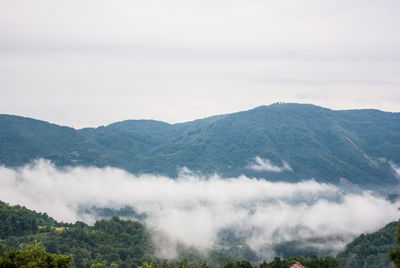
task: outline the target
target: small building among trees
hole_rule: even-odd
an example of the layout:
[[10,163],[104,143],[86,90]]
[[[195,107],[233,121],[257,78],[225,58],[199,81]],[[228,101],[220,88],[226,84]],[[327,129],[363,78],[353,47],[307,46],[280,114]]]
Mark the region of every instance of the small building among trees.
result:
[[290,267],[291,268],[306,268],[297,262],[295,264]]

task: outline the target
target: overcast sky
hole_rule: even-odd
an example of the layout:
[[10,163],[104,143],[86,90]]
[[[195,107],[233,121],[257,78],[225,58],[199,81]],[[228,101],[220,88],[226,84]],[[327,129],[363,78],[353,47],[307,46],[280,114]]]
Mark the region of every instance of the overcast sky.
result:
[[331,1],[309,0],[234,0],[230,1],[208,0],[130,1],[116,0],[67,1],[49,0],[0,0],[0,113],[23,115],[74,127],[98,126],[125,119],[156,119],[172,123],[186,121],[217,114],[239,111],[279,101],[311,103],[335,109],[364,108],[375,108],[388,111],[400,112],[400,0],[339,0]]

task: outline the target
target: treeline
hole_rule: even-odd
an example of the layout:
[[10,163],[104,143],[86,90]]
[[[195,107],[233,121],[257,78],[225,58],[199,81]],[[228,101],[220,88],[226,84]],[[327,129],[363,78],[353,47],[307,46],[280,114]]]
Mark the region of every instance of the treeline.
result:
[[399,222],[393,222],[376,232],[369,234],[363,234],[358,237],[348,244],[346,246],[344,250],[337,255],[337,258],[343,267],[352,267],[356,268],[367,267],[391,267],[393,264],[389,256],[389,251],[397,247],[400,244],[396,238],[396,231],[399,225]]
[[[12,206],[0,201],[0,267],[22,267],[21,262],[53,263],[53,267],[73,267],[82,268],[105,267],[119,267],[126,268],[130,267],[155,268],[149,266],[154,265],[158,268],[206,268],[211,267],[234,268],[286,268],[297,262],[308,268],[354,267],[388,267],[393,265],[392,261],[400,264],[400,249],[395,237],[397,222],[392,223],[376,233],[361,236],[346,246],[345,250],[336,257],[286,258],[276,257],[270,262],[257,263],[252,255],[246,249],[242,255],[236,253],[233,257],[223,254],[230,250],[221,251],[212,250],[204,254],[192,248],[178,246],[178,256],[175,261],[166,261],[156,258],[157,246],[152,240],[149,232],[145,225],[141,223],[114,217],[97,221],[93,226],[80,222],[69,224],[57,222],[46,214],[38,213],[19,206]],[[29,265],[25,267],[48,267],[40,265]],[[391,259],[389,259],[389,252],[392,248]],[[58,262],[65,266],[58,266]]]
[[[270,262],[265,261],[256,265],[253,264],[246,260],[238,260],[233,262],[229,262],[221,266],[221,268],[289,268],[294,264],[298,263],[308,268],[336,268],[340,267],[339,264],[335,258],[329,256],[321,258],[315,256],[310,259],[301,258],[297,258],[281,259],[280,257],[276,257]],[[190,264],[187,260],[183,260],[182,262],[175,266],[174,264],[170,264],[167,262],[162,263],[162,268],[210,268],[206,261],[198,265]],[[150,264],[145,263],[141,268],[153,268],[157,266],[153,263],[149,265]]]
[[28,235],[18,236],[10,236],[1,241],[1,245],[0,249],[2,254],[10,250],[16,249],[22,245],[39,242],[44,246],[47,252],[59,255],[72,255],[72,266],[80,268],[86,268],[95,263],[102,263],[108,266],[115,265],[118,267],[139,267],[143,262],[151,260],[154,255],[154,247],[148,233],[143,225],[137,222],[127,221],[114,217],[109,220],[98,220],[94,226],[89,226],[84,223],[80,222],[73,224],[64,224],[61,226],[40,226],[39,231]]
[[9,268],[17,268],[23,267],[25,268],[36,267],[47,268],[45,267],[58,268],[69,268],[71,267],[70,263],[73,256],[61,256],[54,254],[48,253],[42,245],[36,244],[30,244],[23,249],[7,251],[3,256],[0,256],[0,267]]
[[[14,268],[25,267],[60,268],[65,268],[78,267],[71,263],[72,255],[59,255],[46,252],[45,247],[39,244],[30,244],[21,249],[11,250],[6,252],[3,256],[0,256],[0,267]],[[302,258],[297,259],[293,258],[285,260],[281,260],[278,256],[273,261],[269,262],[264,261],[258,265],[252,265],[248,260],[239,260],[235,262],[229,262],[221,266],[221,268],[290,268],[293,264],[298,263],[310,268],[334,268],[339,267],[339,265],[335,258],[331,257],[320,258],[314,257],[310,260]],[[192,264],[185,259],[181,262],[176,264],[165,260],[158,266],[153,259],[150,263],[145,262],[138,268],[210,268],[206,261],[199,264]],[[126,266],[115,263],[108,265],[104,262],[96,261],[90,265],[90,268],[104,268],[109,267],[113,268]],[[133,265],[130,267],[138,267]]]
[[49,217],[46,213],[39,213],[27,209],[18,205],[14,206],[10,206],[4,202],[0,201],[0,240],[10,236],[22,236],[38,232],[39,230],[39,226],[56,226],[57,222],[53,219]]
[[69,255],[73,256],[71,263],[74,267],[83,268],[89,267],[95,263],[103,263],[108,266],[113,265],[120,267],[137,267],[146,261],[150,261],[155,254],[154,245],[144,225],[140,223],[114,217],[109,220],[99,220],[92,227],[82,222],[77,222],[73,224],[60,223],[49,217],[48,215],[35,212],[20,206],[12,206],[0,201],[0,256],[9,252],[34,243],[40,243],[48,253],[59,255]]

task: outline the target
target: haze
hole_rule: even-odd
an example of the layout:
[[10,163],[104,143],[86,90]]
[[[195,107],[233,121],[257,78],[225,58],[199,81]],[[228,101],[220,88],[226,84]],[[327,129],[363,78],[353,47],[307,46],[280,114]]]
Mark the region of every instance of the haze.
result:
[[74,127],[96,126],[126,119],[156,119],[172,123],[186,121],[217,114],[239,111],[279,101],[310,103],[335,109],[376,108],[388,111],[400,112],[400,37],[398,30],[400,23],[400,2],[395,0],[372,1],[358,0],[349,2],[342,0],[323,2],[314,0],[296,1],[287,0],[281,1],[179,1],[134,1],[118,0],[114,1],[0,0],[0,113],[23,115]]

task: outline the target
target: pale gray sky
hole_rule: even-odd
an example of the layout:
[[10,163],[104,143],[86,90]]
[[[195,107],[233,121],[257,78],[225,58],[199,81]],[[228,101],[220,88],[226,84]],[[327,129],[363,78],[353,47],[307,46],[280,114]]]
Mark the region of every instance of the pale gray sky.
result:
[[221,113],[233,112],[279,101],[310,103],[335,109],[372,108],[400,112],[400,1],[396,0],[339,0],[331,1],[309,0],[234,0],[230,1],[192,0],[147,1],[117,0],[68,0],[0,0],[0,113],[23,115],[74,127],[97,126],[120,120],[150,118],[172,123],[186,121]]

